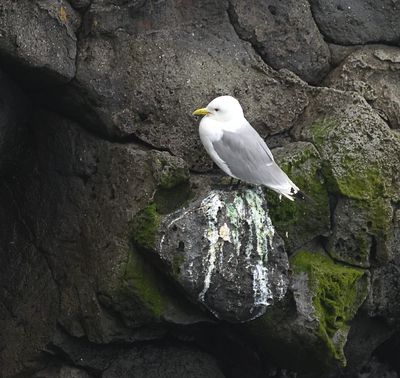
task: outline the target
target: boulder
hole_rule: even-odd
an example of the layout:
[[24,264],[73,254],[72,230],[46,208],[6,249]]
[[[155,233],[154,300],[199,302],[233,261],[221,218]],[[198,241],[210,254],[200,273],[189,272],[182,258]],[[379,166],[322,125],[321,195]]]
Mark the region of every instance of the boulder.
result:
[[348,45],[374,43],[380,43],[393,44],[398,43],[400,35],[400,21],[398,15],[400,11],[400,4],[396,1],[388,0],[384,0],[377,2],[373,0],[354,0],[350,1],[336,0],[332,1],[328,0],[311,0],[310,4],[315,21],[326,40],[336,44]]
[[317,91],[314,99],[304,115],[301,123],[294,129],[293,134],[297,139],[306,140],[314,144],[320,154],[322,162],[322,174],[327,183],[327,189],[337,199],[331,203],[332,223],[332,233],[328,238],[326,247],[333,258],[358,266],[367,267],[373,264],[383,264],[393,258],[397,253],[396,237],[393,204],[399,200],[400,181],[398,168],[400,153],[400,138],[373,110],[362,97],[354,93],[323,89]]
[[262,0],[253,1],[250,8],[246,2],[238,0],[232,0],[230,4],[229,12],[234,26],[240,37],[245,40],[249,41],[265,62],[277,70],[283,68],[290,70],[309,83],[316,84],[327,74],[330,68],[330,52],[314,21],[308,1],[287,1],[283,2],[276,0],[260,1]]
[[272,307],[260,318],[243,326],[244,331],[252,336],[262,348],[274,356],[275,360],[286,367],[298,371],[303,371],[314,376],[322,376],[338,367],[347,365],[343,349],[346,343],[351,322],[368,293],[368,275],[364,270],[347,266],[333,262],[330,258],[320,253],[312,253],[305,251],[300,251],[291,258],[290,265],[293,273],[289,293],[285,300],[276,306]]
[[63,0],[52,1],[48,0],[23,0],[16,2],[9,0],[3,0],[0,5],[0,29],[1,33],[0,44],[0,52],[3,62],[8,62],[7,67],[24,79],[25,84],[37,86],[42,86],[50,80],[54,83],[67,82],[75,76],[75,61],[77,52],[76,45],[77,41],[75,35],[80,23],[80,17],[67,1]]
[[275,232],[268,214],[267,205],[261,190],[246,189],[241,191],[213,190],[204,197],[163,218],[158,215],[155,207],[146,209],[147,217],[140,219],[134,230],[135,241],[142,249],[151,251],[158,256],[166,272],[193,302],[202,304],[218,318],[234,322],[248,321],[262,315],[267,307],[282,299],[286,292],[288,281],[287,270],[288,266],[287,257],[281,239]]
[[333,71],[329,75],[325,81],[328,86],[342,90],[351,91],[355,91],[365,98],[368,102],[389,125],[391,128],[400,129],[400,123],[400,48],[379,46],[371,47],[361,48],[352,53]]

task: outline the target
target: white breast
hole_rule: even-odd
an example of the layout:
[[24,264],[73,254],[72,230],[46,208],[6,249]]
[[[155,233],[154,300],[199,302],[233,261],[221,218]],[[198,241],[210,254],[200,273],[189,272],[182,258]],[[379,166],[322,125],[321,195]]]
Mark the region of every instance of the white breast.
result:
[[212,119],[212,118],[206,116],[202,118],[202,119],[199,126],[199,131],[200,137],[204,145],[205,141],[208,141],[212,143],[221,139],[223,134],[223,131],[221,127],[221,123]]
[[202,118],[199,127],[199,133],[201,141],[205,148],[207,152],[215,163],[227,174],[234,177],[226,164],[218,155],[214,149],[212,143],[221,139],[223,135],[223,129],[220,122],[213,120],[209,117],[206,116]]

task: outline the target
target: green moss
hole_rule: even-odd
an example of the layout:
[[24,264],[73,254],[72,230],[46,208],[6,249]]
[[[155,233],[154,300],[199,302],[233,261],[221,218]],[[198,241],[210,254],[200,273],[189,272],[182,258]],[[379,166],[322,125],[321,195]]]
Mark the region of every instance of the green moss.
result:
[[155,245],[155,241],[159,226],[160,222],[160,216],[157,210],[157,206],[154,202],[138,213],[132,223],[132,237],[135,244],[142,248],[149,250],[154,249]]
[[324,117],[318,119],[313,122],[309,129],[312,136],[312,140],[313,142],[317,147],[323,144],[324,144],[328,134],[337,127],[338,123],[334,118],[328,117]]
[[170,155],[163,152],[154,152],[152,160],[152,164],[153,174],[157,182],[157,186],[162,189],[170,189],[180,184],[189,180],[189,171],[187,166],[181,161],[177,160]]
[[[135,302],[137,306],[135,317],[142,317],[145,318],[150,316],[156,319],[160,318],[164,312],[166,305],[165,295],[160,287],[159,287],[156,275],[152,268],[148,266],[142,258],[134,252],[130,252],[126,266],[122,276],[121,283],[119,289],[119,296],[125,299],[120,300],[123,301]],[[140,316],[140,312],[145,313],[141,316]]]
[[159,184],[160,188],[166,189],[170,189],[174,187],[179,184],[188,180],[188,176],[187,169],[183,168],[178,168],[174,170],[168,170],[164,169],[163,173],[164,173],[160,178]]
[[354,316],[365,298],[367,291],[366,284],[360,286],[360,279],[365,275],[363,270],[335,263],[330,259],[322,255],[305,252],[298,252],[291,260],[291,265],[295,273],[306,273],[308,277],[308,283],[316,316],[319,322],[317,335],[325,344],[330,354],[344,365],[346,361],[343,350],[345,339],[349,326],[349,322]]
[[[360,146],[359,136],[351,128],[346,132],[348,125],[343,125],[339,128],[339,122],[330,117],[316,119],[309,128],[310,136],[316,147],[324,155],[322,172],[328,184],[329,190],[336,194],[340,194],[355,199],[371,199],[381,196],[389,195],[388,190],[390,185],[386,185],[386,174],[383,162],[374,161],[372,156],[366,158],[370,161],[365,161],[364,153],[361,149],[366,147]],[[353,120],[353,125],[357,123],[357,120]]]
[[286,246],[290,249],[294,249],[317,236],[328,232],[330,226],[329,209],[329,200],[325,182],[321,174],[321,166],[318,153],[312,145],[307,143],[300,143],[289,151],[285,150],[279,151],[276,156],[278,162],[281,167],[303,192],[306,196],[305,201],[289,201],[284,198],[281,201],[278,196],[273,194],[268,196],[268,204],[272,221],[281,236],[285,238]]
[[372,199],[378,196],[385,195],[384,173],[376,167],[368,165],[362,165],[361,162],[349,159],[345,159],[342,165],[333,171],[336,181],[336,186],[340,194],[344,195],[350,198],[357,199]]

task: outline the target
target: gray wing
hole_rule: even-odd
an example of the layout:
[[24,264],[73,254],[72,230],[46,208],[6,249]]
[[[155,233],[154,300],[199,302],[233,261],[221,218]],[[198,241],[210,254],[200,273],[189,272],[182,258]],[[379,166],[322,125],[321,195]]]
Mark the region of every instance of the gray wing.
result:
[[271,152],[266,144],[256,131],[252,128],[249,123],[235,132],[224,131],[222,138],[218,141],[212,143],[215,150],[218,155],[226,164],[234,176],[244,181],[255,184],[262,184],[274,187],[286,183],[288,179],[286,175],[275,163]]

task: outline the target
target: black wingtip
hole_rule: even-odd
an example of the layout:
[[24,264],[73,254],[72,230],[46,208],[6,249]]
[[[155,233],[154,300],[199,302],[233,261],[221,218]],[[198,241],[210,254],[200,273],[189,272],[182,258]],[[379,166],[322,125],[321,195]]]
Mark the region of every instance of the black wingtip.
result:
[[298,200],[305,200],[305,198],[306,198],[304,193],[300,191],[298,191],[292,196]]
[[296,199],[299,200],[305,200],[305,194],[299,190],[296,192],[294,188],[292,186],[291,191],[291,196]]

